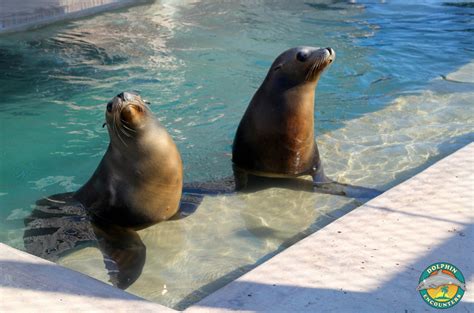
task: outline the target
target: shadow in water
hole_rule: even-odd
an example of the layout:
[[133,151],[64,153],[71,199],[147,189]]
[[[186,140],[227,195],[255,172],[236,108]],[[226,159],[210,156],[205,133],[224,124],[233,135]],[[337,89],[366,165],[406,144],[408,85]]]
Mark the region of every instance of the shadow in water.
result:
[[252,193],[271,188],[278,188],[296,191],[317,192],[314,188],[313,181],[300,177],[288,178],[255,176],[249,174],[247,184],[244,188],[237,191],[234,177],[229,177],[207,182],[199,182],[185,183],[183,189],[183,194],[194,195],[194,196],[231,194],[236,192],[243,193]]
[[237,170],[234,166],[234,176],[220,179],[214,181],[186,183],[184,184],[183,193],[187,193],[197,195],[210,195],[229,194],[237,192],[246,193],[252,193],[264,190],[270,188],[278,188],[296,191],[302,191],[329,194],[363,200],[364,202],[381,194],[383,191],[371,188],[341,183],[332,180],[326,177],[324,181],[315,183],[311,180],[304,179],[304,176],[294,177],[273,177],[257,176],[241,170]]
[[65,193],[51,196],[37,201],[36,207],[25,220],[26,227],[23,238],[26,251],[32,254],[51,261],[56,261],[60,258],[76,250],[91,246],[96,247],[100,250],[104,258],[104,263],[109,275],[110,281],[114,286],[125,289],[135,282],[141,274],[146,258],[146,248],[137,233],[133,230],[97,222],[88,213],[80,203],[73,199],[73,193]]
[[[110,282],[116,287],[126,289],[140,277],[146,260],[146,247],[135,230],[114,225],[95,217],[86,210],[82,204],[73,198],[74,193],[63,193],[54,195],[38,200],[35,208],[29,216],[24,219],[25,227],[23,238],[26,251],[37,256],[54,262],[71,253],[89,247],[95,247],[101,251]],[[173,220],[181,219],[193,213],[202,201],[205,195],[193,193],[183,193],[179,213],[174,216]]]
[[276,178],[260,177],[249,175],[248,184],[243,190],[236,190],[236,186],[234,177],[227,177],[205,182],[196,182],[184,183],[179,213],[171,219],[179,219],[190,215],[196,211],[203,200],[205,196],[229,195],[238,193],[253,193],[270,188],[280,188],[298,191],[304,191],[313,192],[312,182],[301,178]]

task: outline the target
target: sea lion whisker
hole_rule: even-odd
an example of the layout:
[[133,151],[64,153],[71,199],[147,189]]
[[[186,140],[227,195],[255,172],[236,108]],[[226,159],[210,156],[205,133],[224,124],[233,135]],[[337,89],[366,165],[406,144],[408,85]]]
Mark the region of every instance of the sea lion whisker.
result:
[[121,119],[122,125],[122,127],[128,130],[129,131],[136,133],[136,130],[133,129],[127,126],[125,121]]
[[314,64],[313,64],[308,71],[305,77],[305,81],[309,81],[310,77],[311,77],[312,69],[314,66]]
[[117,136],[122,142],[125,146],[128,146],[121,136],[120,135],[117,129],[117,125],[116,116],[114,113],[113,118],[113,127],[114,131]]
[[306,78],[305,76],[305,81],[309,81],[313,75],[316,67],[317,67],[318,62],[314,62],[311,66],[307,73]]
[[133,136],[124,129],[126,126],[122,124],[121,127],[119,127],[120,132],[126,136],[130,138],[133,137]]
[[319,70],[317,71],[321,70],[321,66],[325,60],[323,59],[319,59],[319,60],[316,65],[314,70],[313,71]]
[[[120,126],[119,128],[122,133],[128,137],[132,137],[132,134],[128,133],[125,129],[135,133],[137,132],[133,129],[127,126],[127,122],[121,118],[120,119],[121,125],[118,126]],[[122,107],[120,110],[119,115],[122,116],[122,111],[123,111],[125,107]]]
[[322,65],[324,61],[324,59],[320,58],[313,64],[308,72],[308,74],[306,80],[307,81],[314,77],[316,72],[319,71],[320,71]]
[[306,81],[307,81],[313,78],[316,72],[317,71],[319,70],[321,65],[323,61],[322,59],[318,59],[317,61],[313,63],[308,72],[306,77]]
[[118,131],[117,130],[116,128],[116,133],[118,137],[122,142],[125,146],[128,146],[121,136],[120,135]]

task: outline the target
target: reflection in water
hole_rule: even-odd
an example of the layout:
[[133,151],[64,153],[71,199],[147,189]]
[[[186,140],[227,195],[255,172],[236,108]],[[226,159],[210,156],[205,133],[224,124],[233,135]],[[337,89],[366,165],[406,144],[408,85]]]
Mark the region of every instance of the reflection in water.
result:
[[[23,238],[26,251],[32,254],[54,262],[88,247],[97,248],[101,253],[108,276],[108,281],[118,288],[125,289],[134,283],[141,275],[146,259],[146,247],[139,235],[135,230],[109,224],[95,218],[84,208],[82,204],[73,198],[74,192],[54,195],[38,200],[35,208],[29,216],[24,219],[25,227]],[[175,221],[190,215],[194,212],[202,201],[203,195],[197,194],[195,189],[183,192],[179,213],[171,219]],[[177,248],[183,236],[175,235],[171,237],[165,236],[166,240],[170,239]],[[177,230],[179,234],[180,227],[178,225]]]
[[81,204],[72,198],[73,193],[66,193],[51,196],[37,201],[36,207],[25,220],[26,227],[23,238],[26,251],[30,253],[48,260],[55,261],[74,250],[78,250],[87,246],[95,246],[101,251],[105,265],[109,275],[109,280],[113,285],[122,289],[126,289],[137,280],[141,273],[146,260],[146,248],[139,236],[135,231],[116,226],[100,224],[94,221]]

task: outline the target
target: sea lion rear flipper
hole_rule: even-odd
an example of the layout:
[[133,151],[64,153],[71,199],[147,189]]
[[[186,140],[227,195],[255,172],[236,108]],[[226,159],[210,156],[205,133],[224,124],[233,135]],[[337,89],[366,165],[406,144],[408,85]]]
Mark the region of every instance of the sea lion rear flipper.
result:
[[315,182],[313,184],[315,193],[316,192],[344,196],[351,198],[366,199],[370,199],[375,197],[381,194],[382,192],[378,190],[370,188],[359,186],[350,185],[333,181],[331,182],[323,182],[325,183]]
[[141,240],[138,234],[133,230],[115,226],[106,226],[93,224],[93,228],[98,240],[99,248],[104,258],[104,262],[110,278],[110,282],[115,286],[122,289],[126,289],[138,279],[141,275],[146,258],[146,247]]
[[378,190],[370,188],[360,186],[356,186],[337,182],[330,179],[325,175],[322,165],[319,162],[316,173],[313,176],[313,183],[314,191],[322,193],[329,194],[344,196],[352,198],[363,199],[370,199],[375,197],[381,194],[382,192]]

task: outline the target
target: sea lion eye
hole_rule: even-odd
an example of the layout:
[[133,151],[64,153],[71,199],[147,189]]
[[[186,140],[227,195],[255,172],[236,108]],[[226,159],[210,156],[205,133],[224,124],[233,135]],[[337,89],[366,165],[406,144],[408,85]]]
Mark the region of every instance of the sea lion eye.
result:
[[113,102],[111,101],[107,103],[107,110],[109,113],[113,111],[112,110]]
[[309,57],[309,53],[306,51],[299,51],[296,56],[297,60],[301,62],[305,62],[308,58]]

